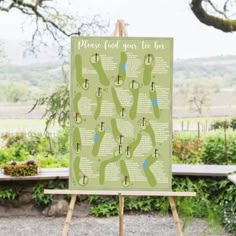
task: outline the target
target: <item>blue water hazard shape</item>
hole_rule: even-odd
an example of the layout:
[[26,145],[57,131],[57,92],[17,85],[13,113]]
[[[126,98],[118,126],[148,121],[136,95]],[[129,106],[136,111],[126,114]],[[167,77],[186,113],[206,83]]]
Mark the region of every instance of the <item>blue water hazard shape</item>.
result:
[[126,70],[126,64],[122,64],[122,71],[125,72]]
[[147,160],[144,160],[143,165],[143,169],[146,169],[147,167]]
[[155,97],[152,101],[152,106],[154,106],[152,107],[157,106],[158,102],[158,99],[156,98]]
[[97,142],[99,138],[98,134],[97,133],[94,137],[94,143],[96,143]]

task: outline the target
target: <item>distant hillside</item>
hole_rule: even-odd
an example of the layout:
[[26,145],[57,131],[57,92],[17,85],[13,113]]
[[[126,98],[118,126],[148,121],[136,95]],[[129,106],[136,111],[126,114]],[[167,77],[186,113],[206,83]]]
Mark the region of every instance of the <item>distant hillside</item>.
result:
[[[38,97],[49,94],[58,86],[63,83],[63,79],[61,67],[59,63],[55,62],[45,64],[21,65],[4,65],[0,66],[0,101],[8,102],[13,102],[18,99],[22,102],[32,100]],[[2,95],[2,91],[5,91],[5,96]]]
[[[194,84],[202,83],[214,88],[216,92],[210,95],[210,108],[206,115],[229,115],[236,114],[236,98],[235,94],[236,90],[236,56],[218,56],[220,57],[198,58],[192,59],[176,60],[174,63],[174,94],[173,98],[174,102],[174,112],[175,116],[188,116],[192,114],[189,111],[185,91]],[[0,65],[0,102],[32,102],[34,98],[44,95],[50,94],[56,87],[63,83],[63,78],[60,63],[52,60],[50,63],[26,65]]]
[[39,86],[43,83],[50,83],[52,82],[57,84],[62,82],[63,78],[62,77],[61,68],[59,64],[60,63],[53,62],[52,63],[25,65],[19,66],[21,65],[4,65],[0,66],[0,81],[4,83],[13,82],[25,82],[31,86]]
[[223,56],[221,57],[217,57],[201,58],[182,60],[176,60],[174,64],[174,79],[188,79],[190,80],[196,78],[207,78],[212,80],[214,79],[225,80],[226,78],[225,84],[227,87],[229,82],[233,80],[236,82],[236,56]]
[[[174,81],[181,80],[204,79],[206,78],[212,80],[220,80],[225,81],[223,87],[228,87],[229,82],[236,81],[236,56],[223,56],[221,57],[198,58],[192,59],[176,60],[174,63]],[[53,62],[42,64],[44,63],[39,64],[25,65],[22,66],[18,65],[0,65],[0,83],[15,82],[25,82],[30,85],[36,86],[40,86],[45,83],[52,83],[56,86],[63,81],[61,70],[59,62],[55,62],[51,61]]]
[[208,101],[209,105],[204,108],[203,116],[236,116],[236,95],[235,97],[236,89],[236,56],[219,56],[221,57],[200,58],[184,60],[179,60],[175,61],[174,66],[174,88],[173,101],[174,113],[175,117],[197,116],[198,114],[195,112],[190,111],[188,102],[189,98],[188,90],[195,85],[201,84],[203,92],[204,94],[204,89],[208,97]]

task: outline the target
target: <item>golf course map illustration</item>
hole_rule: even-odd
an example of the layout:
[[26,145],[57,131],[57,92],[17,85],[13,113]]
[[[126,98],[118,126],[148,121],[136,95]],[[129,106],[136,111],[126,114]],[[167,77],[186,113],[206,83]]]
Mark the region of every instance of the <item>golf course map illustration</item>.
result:
[[158,191],[171,191],[171,154],[172,124],[172,98],[173,42],[172,38],[135,38],[89,37],[72,36],[71,45],[71,75],[70,98],[70,177],[69,181],[70,189],[101,190],[121,190],[133,191],[137,190]]

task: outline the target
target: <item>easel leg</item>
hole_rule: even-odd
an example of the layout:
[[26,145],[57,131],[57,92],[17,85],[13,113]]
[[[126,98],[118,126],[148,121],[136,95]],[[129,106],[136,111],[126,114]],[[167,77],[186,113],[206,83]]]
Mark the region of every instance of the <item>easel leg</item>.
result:
[[176,227],[177,233],[178,236],[183,236],[183,235],[180,223],[178,214],[176,208],[175,201],[174,203],[174,198],[170,196],[169,198],[168,196],[168,200],[170,204],[172,213]]
[[124,202],[124,198],[120,192],[119,195],[119,236],[123,236],[123,218]]
[[77,196],[78,195],[72,195],[71,198],[68,211],[67,214],[66,219],[63,230],[62,236],[67,236],[68,234],[69,228],[71,221],[72,216],[75,204]]

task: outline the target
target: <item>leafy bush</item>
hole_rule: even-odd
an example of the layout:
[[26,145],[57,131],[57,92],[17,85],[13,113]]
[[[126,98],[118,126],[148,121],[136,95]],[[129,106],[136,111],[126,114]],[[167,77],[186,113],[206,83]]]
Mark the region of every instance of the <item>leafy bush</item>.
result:
[[89,203],[91,207],[90,208],[91,213],[96,216],[99,217],[107,217],[117,215],[118,213],[119,208],[117,203],[118,201],[118,200],[117,196],[103,196],[89,195],[88,198]]
[[105,203],[94,206],[93,205],[90,209],[91,213],[97,217],[102,217],[107,216],[105,217],[113,216],[117,215],[119,210],[119,208],[117,202],[118,201],[114,201],[106,203]]
[[205,164],[236,164],[236,140],[234,136],[228,136],[227,141],[227,150],[226,155],[227,153],[227,158],[225,158],[225,144],[224,137],[223,137],[219,135],[215,135],[206,138],[203,143],[202,152],[202,159]]
[[181,163],[186,163],[193,164],[201,162],[201,153],[202,141],[199,139],[187,140],[184,138],[178,137],[173,139],[173,154],[176,158],[177,156]]
[[17,148],[15,149],[20,150],[24,149],[30,155],[35,155],[36,153],[40,153],[49,152],[49,144],[48,139],[45,135],[33,133],[27,133],[19,132],[21,133],[9,134],[11,133],[6,133],[2,135],[2,138],[5,142],[5,146],[8,148]]
[[47,206],[53,199],[53,195],[49,194],[44,194],[44,190],[45,188],[44,184],[39,183],[37,184],[33,187],[32,195],[32,199],[36,206],[42,206],[40,207]]
[[37,174],[38,172],[38,165],[33,161],[28,161],[25,163],[19,163],[13,162],[9,164],[6,164],[2,165],[3,171],[4,169],[4,174],[7,175],[19,177],[20,176],[33,176]]
[[0,190],[0,199],[14,200],[15,199],[17,194],[16,191],[11,188],[7,189],[4,189]]
[[56,136],[52,137],[45,135],[33,133],[27,134],[23,133],[9,134],[9,133],[2,135],[2,138],[6,145],[0,150],[0,164],[5,163],[12,161],[25,161],[29,159],[33,159],[37,161],[41,167],[68,167],[69,159],[68,155],[69,151],[69,141],[68,128],[59,132]]
[[28,157],[29,153],[24,149],[20,149],[13,147],[8,147],[10,148],[6,148],[0,149],[0,164],[4,163],[8,163],[8,162],[16,160],[19,161],[24,161],[28,159]]
[[221,221],[227,230],[235,235],[236,235],[236,187],[232,183],[227,180],[224,180],[220,182],[219,187],[219,192],[221,193],[219,197],[218,203],[219,203],[221,211],[220,215],[221,219]]
[[236,129],[236,117],[235,117],[231,119],[230,126],[233,130],[234,132]]
[[69,167],[69,157],[68,155],[60,156],[48,155],[47,157],[40,155],[38,155],[34,158],[36,159],[38,164],[40,168],[56,168],[65,167]]
[[42,183],[37,183],[33,188],[32,195],[32,199],[35,205],[39,207],[44,207],[51,203],[54,197],[53,195],[49,194],[44,194],[44,189],[64,189],[68,187],[66,183],[64,181],[60,180],[50,180],[50,181]]
[[230,126],[230,125],[229,121],[225,120],[217,120],[219,121],[215,121],[211,124],[210,128],[214,130],[226,128],[229,128]]

